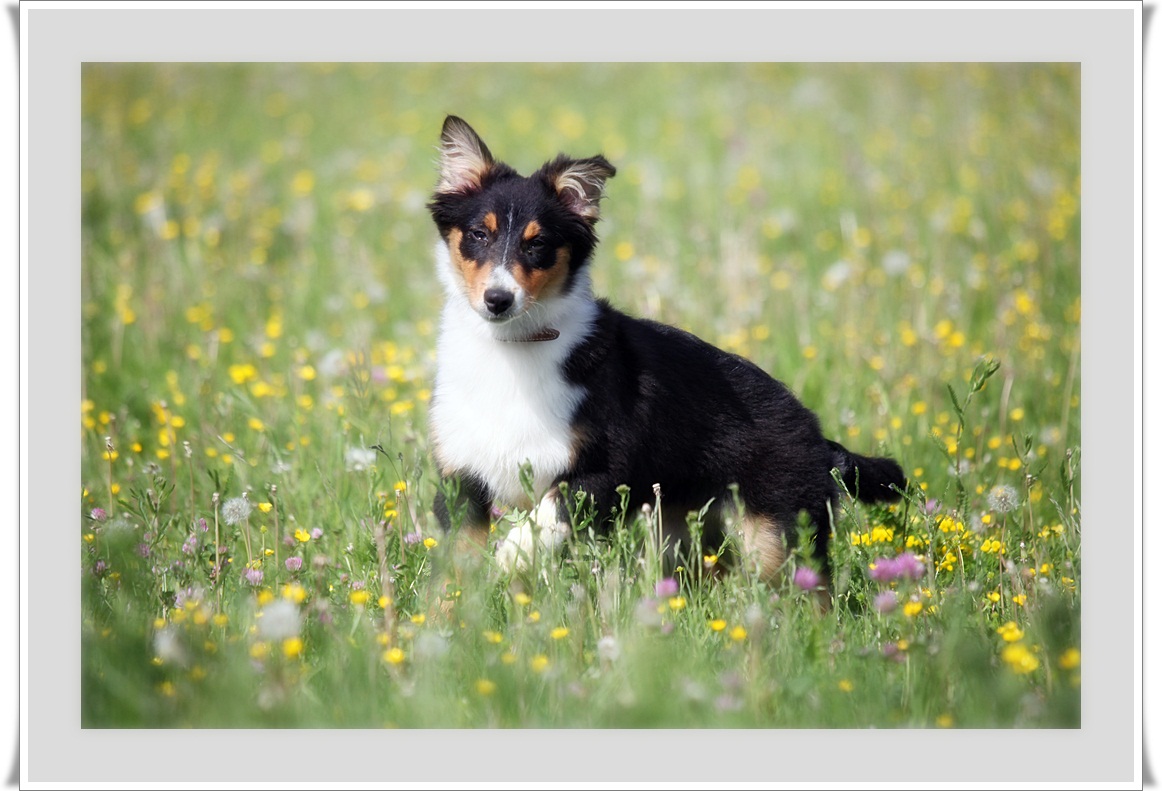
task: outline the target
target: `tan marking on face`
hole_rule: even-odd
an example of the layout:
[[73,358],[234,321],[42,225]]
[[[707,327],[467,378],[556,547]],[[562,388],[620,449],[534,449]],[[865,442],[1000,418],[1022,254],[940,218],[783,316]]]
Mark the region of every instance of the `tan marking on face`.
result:
[[459,229],[453,228],[449,233],[447,242],[453,267],[462,277],[470,302],[474,307],[482,304],[484,291],[493,267],[489,264],[483,264],[463,256],[460,249],[463,235]]
[[533,220],[527,224],[522,234],[522,238],[527,241],[537,236],[541,231],[541,227],[537,221]]
[[483,219],[483,224],[490,232],[495,233],[498,227],[498,220],[496,214],[493,212],[488,212]]
[[518,266],[513,268],[513,275],[530,300],[535,301],[549,298],[559,292],[568,274],[570,255],[567,247],[557,249],[554,263],[551,267],[543,269],[535,269]]

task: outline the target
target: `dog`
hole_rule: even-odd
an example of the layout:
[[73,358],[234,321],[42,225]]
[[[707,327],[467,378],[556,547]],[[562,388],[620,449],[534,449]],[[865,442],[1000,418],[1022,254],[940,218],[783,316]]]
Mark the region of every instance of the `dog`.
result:
[[[445,297],[437,341],[437,369],[429,411],[429,440],[442,480],[458,479],[458,486],[442,485],[432,509],[444,529],[452,528],[452,514],[463,515],[461,528],[486,544],[494,502],[529,509],[529,520],[512,528],[495,552],[500,565],[509,572],[525,568],[534,551],[555,551],[572,532],[566,492],[583,492],[601,529],[609,530],[626,486],[631,509],[656,502],[660,490],[662,532],[669,547],[690,546],[686,516],[709,504],[701,545],[713,548],[724,542],[727,511],[732,509],[744,561],[766,581],[772,581],[797,541],[804,511],[814,531],[813,555],[825,581],[829,578],[828,545],[832,512],[841,493],[833,468],[848,491],[866,503],[898,501],[907,481],[895,460],[860,456],[823,436],[817,417],[783,385],[750,361],[717,348],[680,329],[626,315],[592,293],[589,271],[605,184],[617,171],[602,155],[577,160],[561,154],[527,177],[498,160],[464,120],[448,115],[440,137],[438,183],[428,207],[439,234],[435,255]],[[521,468],[532,483],[535,499],[527,498]]]

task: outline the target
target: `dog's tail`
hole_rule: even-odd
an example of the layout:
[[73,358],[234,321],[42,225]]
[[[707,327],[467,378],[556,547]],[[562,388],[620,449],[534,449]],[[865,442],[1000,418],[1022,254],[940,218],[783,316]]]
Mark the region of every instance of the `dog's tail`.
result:
[[900,499],[901,493],[906,487],[906,479],[900,466],[894,459],[865,457],[851,452],[837,442],[827,440],[833,452],[832,466],[839,471],[843,482],[850,493],[864,503],[894,502]]

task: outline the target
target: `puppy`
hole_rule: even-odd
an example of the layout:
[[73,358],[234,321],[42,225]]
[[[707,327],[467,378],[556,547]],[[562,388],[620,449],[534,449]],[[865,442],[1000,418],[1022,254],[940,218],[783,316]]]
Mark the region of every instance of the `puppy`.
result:
[[[616,170],[602,155],[577,160],[561,155],[527,177],[496,160],[475,131],[459,117],[448,116],[441,134],[438,184],[428,207],[438,230],[437,271],[446,294],[439,330],[436,377],[430,409],[430,442],[442,478],[459,480],[453,502],[441,490],[433,509],[444,528],[451,528],[452,514],[464,514],[462,528],[486,541],[493,503],[505,503],[530,509],[530,524],[516,526],[498,548],[497,557],[506,569],[522,568],[537,546],[552,552],[572,531],[561,489],[584,492],[602,529],[609,529],[624,484],[632,508],[655,503],[655,485],[660,485],[662,530],[669,545],[690,547],[686,515],[711,503],[701,545],[712,549],[723,543],[727,512],[740,499],[744,507],[735,515],[745,561],[770,582],[794,545],[803,512],[814,526],[814,557],[827,578],[830,515],[840,493],[831,470],[837,469],[846,489],[866,503],[897,500],[907,481],[895,460],[860,456],[823,436],[817,418],[784,386],[748,360],[723,351],[680,329],[626,315],[592,294],[589,270],[603,189]],[[528,465],[536,501],[529,502],[521,482],[521,465]]]

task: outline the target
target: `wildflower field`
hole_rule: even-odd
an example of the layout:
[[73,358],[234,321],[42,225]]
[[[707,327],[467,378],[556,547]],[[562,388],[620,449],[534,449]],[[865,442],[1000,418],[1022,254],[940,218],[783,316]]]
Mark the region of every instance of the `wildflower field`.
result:
[[[1080,726],[1080,72],[1076,65],[480,64],[86,64],[82,76],[83,308],[82,481],[76,535],[82,579],[82,722],[85,727],[1070,727]],[[526,173],[557,153],[604,154],[619,168],[608,187],[592,269],[595,291],[628,312],[678,325],[757,362],[817,412],[826,433],[857,452],[898,458],[910,479],[906,499],[888,508],[844,502],[834,517],[832,607],[820,609],[805,544],[774,589],[739,571],[711,579],[723,547],[700,547],[701,565],[662,576],[648,516],[632,510],[614,537],[594,536],[582,517],[564,555],[538,558],[532,574],[510,580],[486,554],[457,555],[430,512],[438,482],[425,431],[441,293],[433,268],[434,227],[424,208],[435,183],[435,143],[447,112],[466,118],[500,158]],[[496,510],[495,541],[523,514]]]

